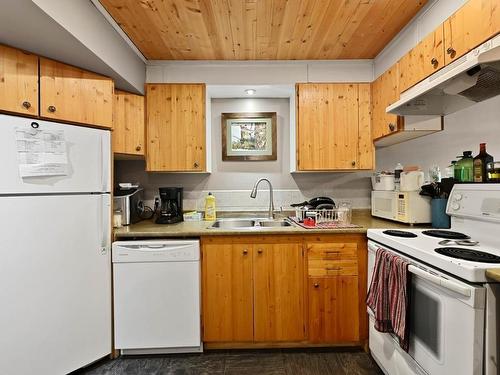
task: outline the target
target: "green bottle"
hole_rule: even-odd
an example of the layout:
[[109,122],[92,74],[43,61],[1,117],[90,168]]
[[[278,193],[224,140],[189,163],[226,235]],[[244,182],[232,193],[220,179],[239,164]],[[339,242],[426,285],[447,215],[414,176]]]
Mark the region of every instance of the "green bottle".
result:
[[456,164],[457,169],[455,171],[458,169],[458,176],[456,172],[455,177],[461,182],[473,182],[473,164],[472,151],[464,151],[462,156],[460,160]]

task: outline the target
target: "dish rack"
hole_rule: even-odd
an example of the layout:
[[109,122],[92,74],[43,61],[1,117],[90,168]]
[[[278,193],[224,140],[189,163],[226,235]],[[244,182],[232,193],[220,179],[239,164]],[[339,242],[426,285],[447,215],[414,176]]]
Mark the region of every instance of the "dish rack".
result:
[[347,203],[342,203],[339,207],[332,209],[317,209],[297,208],[295,211],[295,215],[298,220],[302,221],[306,218],[313,218],[317,224],[327,223],[350,224],[352,216],[352,210],[351,205]]

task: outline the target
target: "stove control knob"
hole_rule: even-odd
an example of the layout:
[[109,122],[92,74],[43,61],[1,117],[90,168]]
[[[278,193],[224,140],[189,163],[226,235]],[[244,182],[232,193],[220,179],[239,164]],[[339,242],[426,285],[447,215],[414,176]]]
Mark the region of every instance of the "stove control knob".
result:
[[453,197],[455,201],[459,201],[462,200],[463,196],[462,194],[458,193],[453,196]]
[[460,209],[460,205],[457,203],[452,203],[452,209],[455,210],[455,211]]

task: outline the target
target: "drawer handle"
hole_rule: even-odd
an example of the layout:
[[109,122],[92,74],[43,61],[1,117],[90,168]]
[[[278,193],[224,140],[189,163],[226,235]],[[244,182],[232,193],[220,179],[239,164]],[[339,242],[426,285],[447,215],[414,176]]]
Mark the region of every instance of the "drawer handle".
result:
[[48,107],[48,111],[52,113],[56,112],[56,107],[51,105],[51,106]]
[[243,250],[243,255],[247,255],[248,254],[248,250],[246,249]]
[[262,254],[263,252],[263,250],[261,249],[259,249],[257,250],[258,254]]
[[448,50],[446,51],[448,55],[451,55],[449,56],[453,58],[454,56],[455,58],[456,52],[456,50],[454,48],[450,47],[446,49]]
[[431,60],[431,64],[432,64],[434,68],[438,68],[437,67],[439,64],[438,60],[436,58],[432,58]]
[[315,283],[314,286],[314,288],[319,288],[320,284],[319,283]]
[[326,250],[325,253],[328,254],[338,254],[341,252],[337,250]]
[[326,267],[326,270],[329,271],[338,271],[342,269],[341,267]]
[[31,107],[31,103],[28,101],[24,101],[22,104],[22,105],[25,109],[29,109]]
[[394,131],[396,127],[395,128],[395,124],[391,123],[390,122],[388,126],[390,131]]

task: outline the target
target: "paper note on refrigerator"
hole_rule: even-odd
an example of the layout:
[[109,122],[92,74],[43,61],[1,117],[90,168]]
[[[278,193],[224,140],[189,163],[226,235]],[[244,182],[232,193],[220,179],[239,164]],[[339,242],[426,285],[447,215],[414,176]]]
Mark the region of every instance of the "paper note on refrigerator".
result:
[[34,177],[53,176],[68,175],[68,170],[67,147],[63,130],[54,131],[22,128],[15,128],[16,140],[20,177]]

